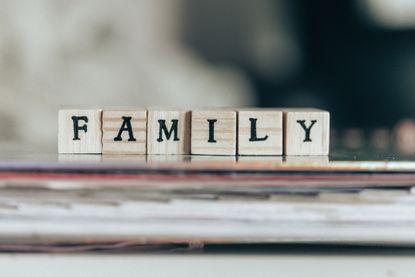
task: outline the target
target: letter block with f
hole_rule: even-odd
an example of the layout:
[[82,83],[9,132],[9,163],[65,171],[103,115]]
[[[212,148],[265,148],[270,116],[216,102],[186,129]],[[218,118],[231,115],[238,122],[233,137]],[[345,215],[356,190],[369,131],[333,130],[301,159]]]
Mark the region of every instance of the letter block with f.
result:
[[98,154],[102,153],[102,133],[101,129],[102,123],[102,109],[63,109],[59,111],[58,140],[58,152],[62,154]]

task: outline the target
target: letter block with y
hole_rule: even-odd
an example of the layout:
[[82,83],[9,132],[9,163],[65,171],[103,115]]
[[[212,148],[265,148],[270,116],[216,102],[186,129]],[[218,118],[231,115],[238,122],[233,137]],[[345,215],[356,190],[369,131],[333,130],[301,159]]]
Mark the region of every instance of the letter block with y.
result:
[[111,108],[113,109],[104,109],[103,114],[103,140],[102,138],[103,146],[103,154],[146,154],[147,124],[147,111],[143,109],[125,108],[117,109]]
[[148,113],[147,148],[147,154],[190,154],[190,111],[186,110],[150,109]]
[[102,119],[102,109],[63,109],[59,111],[58,128],[58,152],[64,154],[66,153],[71,154],[83,154],[81,153],[90,154],[98,154],[102,153],[102,133],[101,129]]
[[283,115],[282,110],[274,109],[247,108],[247,109],[238,109],[238,155],[282,155],[283,147]]
[[209,155],[236,155],[236,143],[237,129],[236,131],[237,120],[236,111],[232,110],[225,110],[213,109],[211,110],[198,110],[192,111],[191,136],[192,136],[191,143],[191,150],[192,154]]
[[284,155],[329,155],[330,118],[330,114],[326,111],[315,109],[304,109],[306,108],[297,109],[291,108],[293,109],[284,109]]

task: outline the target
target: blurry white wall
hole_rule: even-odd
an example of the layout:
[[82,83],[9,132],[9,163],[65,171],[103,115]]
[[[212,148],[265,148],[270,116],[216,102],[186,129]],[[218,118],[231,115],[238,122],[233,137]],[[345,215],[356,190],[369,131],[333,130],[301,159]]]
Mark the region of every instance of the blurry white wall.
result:
[[240,71],[225,65],[216,66],[211,65],[185,47],[180,41],[181,33],[180,15],[182,8],[182,0],[120,0],[116,1],[104,0],[73,1],[59,0],[0,0],[0,143],[11,141],[22,143],[52,145],[56,145],[57,111],[60,105],[90,105],[183,106],[187,107],[200,106],[242,106],[255,103],[249,83]]

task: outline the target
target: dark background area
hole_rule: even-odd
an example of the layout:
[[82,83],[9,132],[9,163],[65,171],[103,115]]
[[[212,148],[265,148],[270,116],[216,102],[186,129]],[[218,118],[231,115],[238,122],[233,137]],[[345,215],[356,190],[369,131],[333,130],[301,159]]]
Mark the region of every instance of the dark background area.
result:
[[411,155],[415,153],[415,2],[408,0],[341,0],[337,1],[273,0],[133,0],[96,0],[68,2],[64,0],[43,0],[27,3],[18,1],[0,0],[0,96],[0,147],[8,148],[10,144],[36,145],[44,149],[55,149],[57,127],[56,112],[61,106],[168,106],[193,108],[206,107],[310,107],[323,108],[331,113],[331,145],[349,149],[362,149],[369,145],[396,153],[395,149]]
[[[253,83],[258,96],[259,105],[264,107],[283,106],[315,106],[330,110],[333,116],[333,124],[338,128],[360,127],[365,128],[391,127],[403,118],[414,116],[415,74],[415,33],[410,26],[397,27],[378,24],[370,17],[370,7],[363,1],[260,1],[263,5],[234,0],[226,1],[197,1],[189,0],[186,5],[185,22],[185,38],[188,44],[213,63],[231,63],[243,69]],[[272,29],[277,40],[289,40],[297,52],[284,60],[285,55],[290,55],[289,50],[274,47],[276,53],[268,55],[271,64],[275,58],[277,66],[271,66],[266,70],[261,70],[255,63],[256,56],[249,53],[255,51],[255,32],[262,28]],[[257,16],[273,18],[265,22],[275,26],[259,25]]]

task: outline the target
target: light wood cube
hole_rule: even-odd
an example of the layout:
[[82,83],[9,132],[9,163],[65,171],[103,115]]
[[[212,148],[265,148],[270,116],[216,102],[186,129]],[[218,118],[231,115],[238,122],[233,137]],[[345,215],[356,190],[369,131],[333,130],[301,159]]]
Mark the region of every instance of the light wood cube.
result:
[[146,154],[147,124],[147,111],[143,109],[131,109],[109,109],[103,111],[103,120],[102,118],[103,125],[102,129],[103,133],[103,137],[102,141],[103,147],[103,154]]
[[147,154],[190,154],[190,111],[186,110],[178,110],[152,109],[148,111],[147,149]]
[[273,109],[242,109],[238,111],[238,155],[282,155],[283,149],[283,114],[281,110]]
[[330,119],[330,114],[326,111],[315,109],[284,109],[284,155],[328,155],[329,153]]
[[192,136],[191,141],[191,154],[208,155],[236,155],[237,117],[236,111],[232,110],[194,110],[192,114],[191,132]]
[[59,111],[58,128],[58,153],[67,154],[71,153],[76,154],[98,154],[102,153],[102,133],[101,129],[102,119],[102,109],[63,109]]

